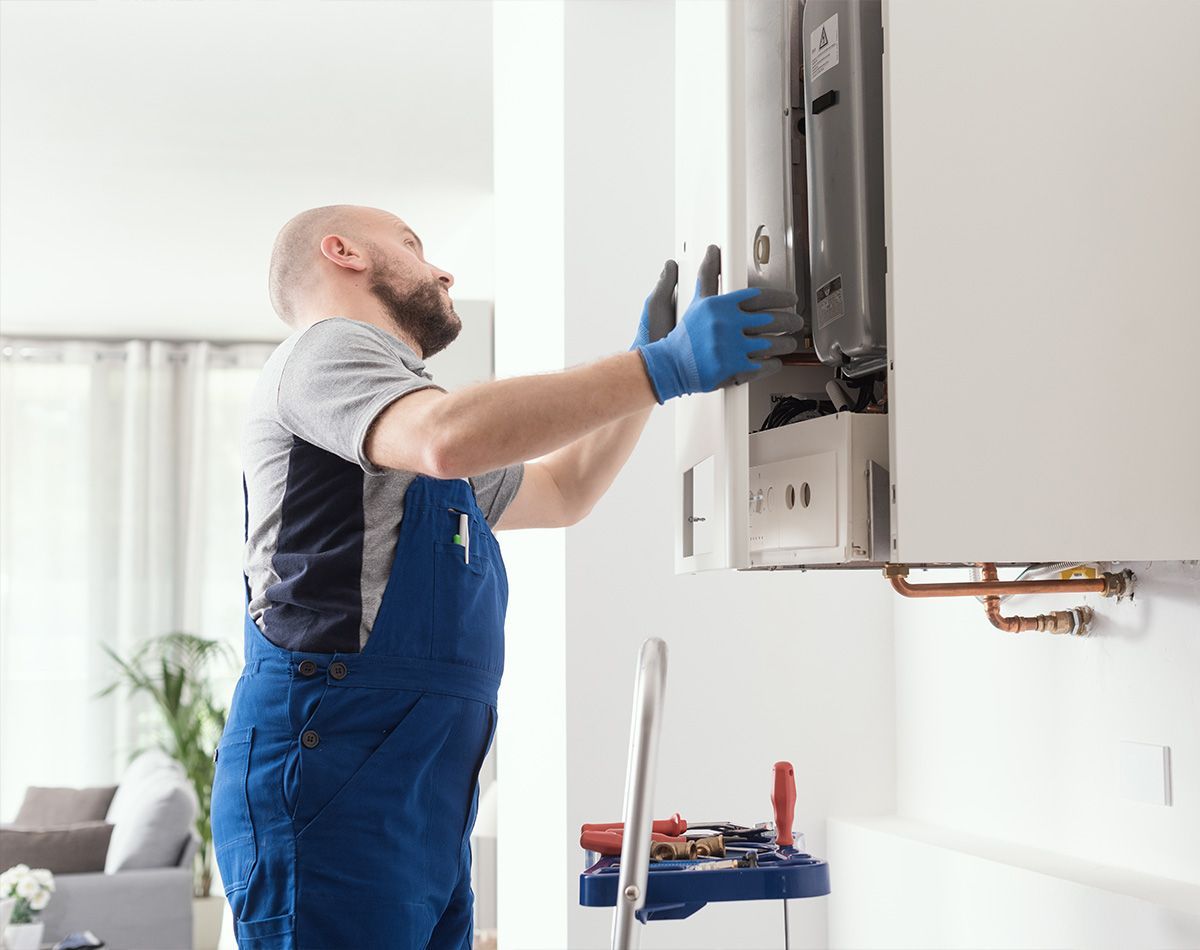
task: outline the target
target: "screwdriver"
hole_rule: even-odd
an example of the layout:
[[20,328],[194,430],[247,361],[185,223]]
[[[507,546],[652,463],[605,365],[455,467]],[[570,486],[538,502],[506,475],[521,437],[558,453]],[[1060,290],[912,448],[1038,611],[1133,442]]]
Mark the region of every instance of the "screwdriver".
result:
[[[792,829],[796,797],[796,792],[793,767],[789,762],[781,761],[774,764],[774,778],[771,798],[776,828],[776,842],[779,847],[789,850],[793,849],[794,841]],[[783,902],[785,949],[790,947],[790,939],[787,898]]]
[[781,761],[774,764],[774,780],[771,798],[776,828],[776,842],[778,846],[791,849],[795,843],[792,829],[796,797],[796,791],[793,766],[789,762]]

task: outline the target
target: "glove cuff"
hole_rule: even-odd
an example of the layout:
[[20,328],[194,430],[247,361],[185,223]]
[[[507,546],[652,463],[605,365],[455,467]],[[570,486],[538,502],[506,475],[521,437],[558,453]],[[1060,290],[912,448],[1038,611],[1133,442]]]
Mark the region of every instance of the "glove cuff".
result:
[[[698,391],[697,386],[688,386],[689,368],[693,380],[697,378],[695,363],[690,351],[690,347],[673,347],[667,337],[658,341],[637,347],[645,365],[646,371],[658,402],[662,404],[672,398]],[[680,356],[689,365],[681,365]],[[682,348],[682,354],[675,351]]]

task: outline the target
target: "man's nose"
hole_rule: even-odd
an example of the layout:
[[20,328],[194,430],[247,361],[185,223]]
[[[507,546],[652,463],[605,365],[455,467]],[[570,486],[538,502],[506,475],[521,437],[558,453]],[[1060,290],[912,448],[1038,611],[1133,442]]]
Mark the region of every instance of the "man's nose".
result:
[[445,287],[448,290],[453,287],[455,281],[453,275],[436,267],[431,267],[436,277]]

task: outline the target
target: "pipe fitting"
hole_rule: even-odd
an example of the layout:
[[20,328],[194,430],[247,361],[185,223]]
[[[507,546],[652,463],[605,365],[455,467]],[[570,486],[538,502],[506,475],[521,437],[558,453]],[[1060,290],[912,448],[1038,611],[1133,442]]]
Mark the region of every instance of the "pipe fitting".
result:
[[1113,597],[1118,601],[1133,596],[1136,577],[1131,570],[1125,569],[1118,573],[1107,573],[1101,574],[1106,586],[1101,596]]
[[1090,631],[1090,624],[1093,618],[1093,610],[1085,606],[1028,617],[1016,616],[1007,617],[1002,615],[999,610],[998,598],[988,597],[987,615],[990,622],[998,629],[1009,633],[1032,632],[1086,636]]

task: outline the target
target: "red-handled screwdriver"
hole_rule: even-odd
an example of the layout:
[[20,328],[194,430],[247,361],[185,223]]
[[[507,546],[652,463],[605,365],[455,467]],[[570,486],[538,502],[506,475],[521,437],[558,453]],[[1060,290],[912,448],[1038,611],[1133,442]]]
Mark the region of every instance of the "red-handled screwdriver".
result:
[[[781,761],[774,764],[774,778],[771,798],[773,807],[776,830],[776,845],[791,850],[795,844],[792,829],[796,797],[796,791],[793,766],[789,762]],[[784,926],[784,948],[790,947],[790,939],[787,898],[783,902]]]
[[793,766],[789,762],[781,761],[774,764],[774,779],[771,799],[773,807],[776,830],[776,842],[779,847],[792,848],[794,841],[792,830],[796,797],[796,791]]

